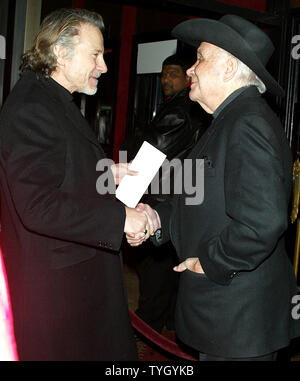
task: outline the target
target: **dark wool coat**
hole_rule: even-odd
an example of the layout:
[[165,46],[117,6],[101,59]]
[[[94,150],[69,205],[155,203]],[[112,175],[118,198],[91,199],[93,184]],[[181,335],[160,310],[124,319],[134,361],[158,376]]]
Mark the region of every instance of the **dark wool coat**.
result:
[[241,93],[219,113],[187,158],[204,159],[204,201],[197,205],[186,205],[186,198],[191,196],[183,194],[173,198],[172,204],[166,202],[157,207],[162,221],[162,243],[170,238],[176,249],[180,262],[190,257],[198,257],[205,274],[198,274],[187,270],[181,273],[176,315],[176,332],[183,342],[202,352],[224,357],[253,357],[266,354],[288,345],[291,338],[300,335],[300,320],[292,320],[292,297],[297,293],[293,270],[285,248],[284,235],[288,222],[288,205],[291,193],[292,177],[292,160],[289,145],[279,121],[255,87],[251,86]]
[[122,239],[125,219],[125,208],[111,195],[99,195],[96,190],[96,182],[101,173],[96,171],[97,161],[105,157],[103,150],[73,101],[71,94],[52,79],[38,78],[30,72],[23,75],[12,91],[1,113],[0,126],[0,160],[2,247],[11,294],[18,351],[21,360],[136,360],[136,349],[129,318],[123,279],[122,261],[119,252]]

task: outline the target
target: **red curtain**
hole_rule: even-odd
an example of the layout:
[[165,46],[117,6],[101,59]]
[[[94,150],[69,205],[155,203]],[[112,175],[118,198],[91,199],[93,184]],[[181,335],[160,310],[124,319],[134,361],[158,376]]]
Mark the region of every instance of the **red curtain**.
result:
[[73,8],[78,9],[83,9],[84,7],[84,0],[73,0]]
[[121,41],[119,65],[118,85],[117,92],[117,98],[115,120],[114,141],[113,160],[118,163],[119,153],[119,148],[125,137],[127,117],[128,97],[130,73],[132,46],[132,38],[135,32],[136,20],[136,7],[130,6],[124,6],[123,9],[122,25],[121,30]]

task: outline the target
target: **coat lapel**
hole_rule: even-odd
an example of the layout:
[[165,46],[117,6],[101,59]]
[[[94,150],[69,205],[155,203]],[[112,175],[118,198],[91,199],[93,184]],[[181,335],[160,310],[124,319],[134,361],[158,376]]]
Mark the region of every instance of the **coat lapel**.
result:
[[256,98],[261,96],[255,86],[249,86],[240,93],[228,103],[224,107],[217,117],[214,119],[209,127],[200,139],[188,157],[195,159],[201,157],[202,154],[206,146],[211,139],[214,135],[218,128],[222,128],[222,126],[219,126],[224,117],[227,112],[230,112],[230,109],[234,106],[235,102],[241,102],[248,98]]
[[70,103],[66,109],[65,115],[73,124],[76,129],[87,139],[92,143],[98,147],[102,148],[99,142],[96,137],[96,136],[91,129],[86,120],[85,120],[77,106],[73,103],[75,102],[70,102]]
[[[74,102],[73,97],[70,93],[57,82],[51,78],[42,77],[40,80],[43,86],[45,86],[53,99],[57,103],[58,107],[63,108],[65,115],[72,123],[77,130],[87,139],[103,151],[101,145],[98,141],[95,135],[82,115],[79,109]],[[32,73],[31,76],[35,79],[35,74]]]
[[208,143],[212,138],[217,130],[217,126],[219,121],[218,119],[214,119],[213,121],[206,131],[202,136],[193,149],[187,157],[193,159],[200,158]]

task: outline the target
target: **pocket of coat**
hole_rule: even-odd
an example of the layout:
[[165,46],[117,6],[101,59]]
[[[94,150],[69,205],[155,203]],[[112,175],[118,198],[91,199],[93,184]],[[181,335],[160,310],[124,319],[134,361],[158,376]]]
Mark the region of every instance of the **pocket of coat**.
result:
[[206,167],[205,165],[204,170],[204,176],[207,177],[214,177],[216,172],[215,168],[211,167]]
[[52,250],[51,263],[51,269],[59,269],[77,264],[84,261],[88,260],[96,255],[96,251],[95,249],[76,244],[68,244],[63,246],[56,248]]
[[205,273],[199,273],[192,271],[188,269],[186,270],[184,271],[186,271],[191,275],[195,277],[195,278],[204,279],[208,279]]

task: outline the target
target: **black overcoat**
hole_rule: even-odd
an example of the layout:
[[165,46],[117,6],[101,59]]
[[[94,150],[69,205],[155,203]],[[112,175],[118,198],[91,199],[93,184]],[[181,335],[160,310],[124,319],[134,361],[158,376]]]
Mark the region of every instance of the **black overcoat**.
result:
[[171,204],[166,202],[156,207],[162,219],[162,242],[171,239],[176,249],[180,262],[190,257],[198,257],[205,274],[198,274],[187,270],[181,273],[176,315],[176,331],[181,341],[202,352],[224,357],[254,357],[266,354],[288,345],[291,338],[300,335],[300,320],[293,318],[292,310],[294,306],[292,297],[297,294],[296,285],[290,259],[285,248],[284,236],[288,223],[288,206],[291,194],[292,174],[292,157],[284,131],[275,115],[255,87],[251,86],[241,93],[219,113],[188,157],[196,164],[196,159],[204,159],[204,201],[196,205],[187,205],[188,194],[176,195]]
[[101,173],[95,170],[99,160],[105,158],[105,154],[73,100],[71,94],[51,78],[37,78],[34,73],[28,72],[22,76],[12,91],[1,112],[0,127],[0,159],[2,246],[9,283],[18,351],[21,360],[136,360],[136,349],[128,314],[127,300],[124,289],[122,262],[119,250],[122,241],[125,218],[125,207],[115,199],[114,195],[100,195],[96,189],[96,183]]

